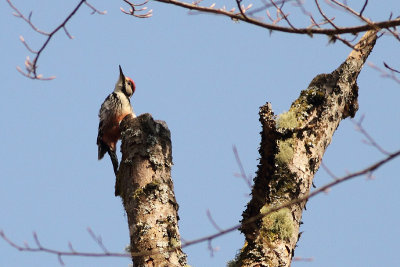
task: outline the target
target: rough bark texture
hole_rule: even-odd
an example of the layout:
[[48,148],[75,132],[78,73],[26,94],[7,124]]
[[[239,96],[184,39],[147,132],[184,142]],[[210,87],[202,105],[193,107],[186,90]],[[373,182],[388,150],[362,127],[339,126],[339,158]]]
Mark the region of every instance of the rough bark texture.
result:
[[269,103],[260,108],[260,121],[262,125],[260,152],[260,161],[252,192],[252,198],[243,214],[243,218],[241,231],[245,234],[246,242],[240,253],[230,266],[290,266],[295,247],[299,237],[299,229],[301,222],[302,212],[305,207],[305,202],[291,206],[272,213],[253,223],[243,223],[248,219],[266,212],[271,208],[305,196],[309,194],[315,172],[318,170],[323,155],[332,138],[335,131],[342,120],[348,117],[353,117],[358,109],[358,88],[356,81],[364,63],[376,43],[376,32],[370,31],[365,34],[342,65],[330,74],[320,74],[315,77],[306,90],[302,91],[298,99],[293,102],[289,111],[276,118]]
[[173,190],[173,183],[171,179],[172,153],[170,132],[164,121],[154,121],[150,114],[144,114],[136,118],[128,116],[121,122],[122,141],[121,148],[122,158],[116,184],[116,194],[121,196],[127,214],[130,236],[130,245],[134,266],[186,266],[186,256],[180,248],[181,244],[178,226],[178,207]]

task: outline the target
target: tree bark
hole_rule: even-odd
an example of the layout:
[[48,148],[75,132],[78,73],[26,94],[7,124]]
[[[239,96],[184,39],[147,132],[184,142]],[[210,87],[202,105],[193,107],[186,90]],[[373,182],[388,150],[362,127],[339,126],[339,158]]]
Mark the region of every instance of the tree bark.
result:
[[[295,247],[299,238],[299,229],[306,200],[263,216],[270,209],[300,198],[304,198],[309,194],[314,175],[319,168],[324,152],[331,141],[332,137],[340,122],[347,117],[353,117],[358,109],[358,87],[356,81],[364,63],[375,44],[377,36],[375,31],[369,31],[361,39],[344,63],[331,73],[317,75],[310,84],[292,104],[290,110],[276,118],[269,102],[261,107],[259,113],[262,126],[259,165],[252,192],[252,198],[244,211],[241,230],[245,234],[246,242],[240,253],[234,261],[230,262],[230,266],[290,266]],[[186,255],[182,252],[178,224],[178,205],[175,199],[170,171],[172,164],[170,133],[165,122],[153,120],[148,113],[135,118],[128,116],[121,122],[122,142],[121,148],[122,158],[116,182],[116,195],[120,195],[127,213],[130,235],[132,259],[135,266],[186,266]],[[261,219],[248,221],[256,217]]]
[[[269,103],[261,107],[259,113],[262,126],[259,165],[252,192],[252,198],[244,211],[241,230],[244,234],[246,239],[245,245],[231,266],[290,266],[295,247],[300,235],[299,230],[305,201],[274,212],[263,217],[259,214],[268,212],[268,210],[293,200],[307,196],[310,192],[314,175],[319,168],[324,152],[331,141],[332,137],[340,122],[347,117],[353,117],[358,109],[358,87],[356,81],[364,63],[375,44],[377,37],[375,31],[368,31],[361,39],[345,61],[335,70],[329,74],[321,74],[316,76],[309,85],[292,104],[290,110],[276,118]],[[251,223],[245,223],[248,219],[257,216],[262,218]]]
[[170,132],[165,122],[161,121],[154,121],[150,114],[144,114],[136,118],[129,116],[125,117],[121,123],[122,142],[121,146],[122,158],[116,182],[116,194],[121,196],[127,214],[130,236],[130,249],[134,266],[186,266],[186,256],[182,251],[178,223],[178,205],[175,198],[171,177],[172,155]]

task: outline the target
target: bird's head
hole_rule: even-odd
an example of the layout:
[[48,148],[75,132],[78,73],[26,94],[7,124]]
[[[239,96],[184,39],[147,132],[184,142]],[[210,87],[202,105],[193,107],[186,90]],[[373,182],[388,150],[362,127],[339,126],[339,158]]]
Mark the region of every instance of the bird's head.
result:
[[121,66],[119,66],[120,74],[119,78],[115,87],[115,92],[119,91],[122,92],[129,98],[132,96],[135,91],[135,85],[134,81],[130,78],[125,76],[123,73]]

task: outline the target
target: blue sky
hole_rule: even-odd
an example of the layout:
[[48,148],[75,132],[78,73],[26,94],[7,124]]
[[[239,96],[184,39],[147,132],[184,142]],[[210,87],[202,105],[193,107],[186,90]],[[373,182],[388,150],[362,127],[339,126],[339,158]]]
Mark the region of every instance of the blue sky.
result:
[[[277,33],[270,34],[266,30],[218,16],[202,15],[188,15],[186,10],[157,3],[150,3],[155,15],[149,19],[137,19],[123,14],[118,10],[123,1],[90,1],[100,10],[107,10],[107,16],[91,15],[88,8],[82,7],[68,25],[68,30],[76,39],[70,40],[61,32],[56,35],[40,58],[39,73],[58,76],[54,81],[32,81],[19,74],[14,67],[22,66],[28,53],[19,40],[19,34],[35,49],[45,40],[33,32],[23,21],[15,18],[6,1],[0,1],[0,22],[2,97],[0,108],[0,137],[3,142],[0,153],[0,228],[15,242],[21,244],[26,241],[33,246],[32,232],[36,231],[42,244],[53,249],[67,250],[69,241],[77,251],[100,251],[87,232],[87,226],[100,236],[110,251],[121,252],[129,242],[127,221],[120,199],[114,197],[114,175],[109,158],[98,162],[96,141],[98,122],[97,113],[104,98],[111,92],[118,77],[118,64],[135,81],[137,88],[131,102],[137,114],[151,113],[155,119],[166,120],[172,134],[174,167],[173,176],[176,197],[180,206],[180,229],[183,239],[189,240],[217,232],[206,216],[207,209],[222,229],[237,224],[249,198],[247,185],[233,174],[239,171],[231,146],[236,145],[247,173],[254,174],[257,164],[260,126],[258,120],[258,108],[269,100],[276,114],[282,113],[317,74],[331,72],[346,58],[351,49],[341,44],[329,45],[325,36],[310,37]],[[315,258],[313,262],[294,262],[292,266],[394,266],[400,264],[395,252],[400,231],[398,225],[400,196],[397,189],[400,185],[398,166],[400,161],[396,159],[375,172],[373,181],[362,177],[334,188],[327,194],[320,195],[310,200],[303,215],[302,235],[294,256]],[[364,114],[364,127],[385,149],[393,151],[400,149],[398,100],[400,96],[400,85],[383,77],[366,65],[358,79],[360,89],[358,118]],[[341,123],[325,155],[324,162],[338,176],[363,168],[384,157],[377,150],[362,143],[363,136],[355,130],[350,120]],[[243,245],[243,238],[237,231],[215,240],[211,243],[219,249],[212,258],[205,243],[186,248],[188,263],[194,266],[224,266]],[[33,9],[33,20],[41,29],[50,30],[61,22],[78,1],[14,1],[26,15]],[[58,266],[57,257],[42,253],[19,253],[0,239],[0,266]],[[381,67],[383,61],[398,68],[399,42],[389,36],[381,37],[368,60]],[[131,260],[110,258],[71,258],[63,258],[67,266],[127,266]],[[385,2],[385,6],[376,1],[368,6],[367,13],[377,20],[387,18],[391,9],[398,15],[398,4],[395,0]],[[317,187],[330,182],[331,178],[321,169],[314,180]]]

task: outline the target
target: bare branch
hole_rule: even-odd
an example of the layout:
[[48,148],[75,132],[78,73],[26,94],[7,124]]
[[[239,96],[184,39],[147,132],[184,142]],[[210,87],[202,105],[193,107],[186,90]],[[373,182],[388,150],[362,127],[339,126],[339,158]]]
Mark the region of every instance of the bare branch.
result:
[[280,8],[273,0],[270,0],[270,1],[274,6],[279,14],[281,14],[282,18],[287,22],[291,29],[296,30],[298,29],[290,22],[288,18],[289,14],[285,14],[282,9],[283,5],[285,2],[282,3]]
[[[270,4],[263,1],[263,6],[246,13],[252,5],[245,7],[241,5],[242,0],[236,0],[237,7],[239,8],[239,12],[235,12],[235,8],[228,10],[224,7],[219,9],[215,7],[215,3],[208,7],[202,7],[198,5],[203,1],[199,0],[192,3],[187,3],[176,0],[155,0],[159,2],[170,4],[197,11],[227,16],[236,21],[244,21],[248,23],[274,31],[284,32],[298,34],[306,34],[311,36],[314,34],[326,35],[330,37],[330,42],[335,42],[337,39],[354,50],[354,47],[351,42],[341,37],[340,34],[355,34],[372,29],[376,30],[385,29],[400,41],[400,36],[395,27],[400,25],[400,18],[392,19],[391,15],[388,20],[379,22],[374,22],[362,15],[368,3],[366,0],[360,12],[357,12],[349,7],[346,2],[342,3],[336,0],[328,0],[328,4],[341,8],[357,17],[367,24],[350,27],[342,27],[335,23],[324,14],[317,0],[315,2],[320,14],[324,18],[325,22],[317,23],[311,13],[305,10],[300,0],[282,0],[278,1],[270,0]],[[82,5],[83,3],[92,10],[92,14],[105,14],[105,11],[100,11],[90,4],[85,0],[80,1],[72,12],[68,15],[64,21],[51,32],[46,32],[38,28],[32,21],[32,12],[27,16],[23,15],[19,9],[12,4],[11,0],[7,0],[8,4],[16,12],[12,13],[17,17],[22,19],[35,31],[47,38],[41,47],[37,50],[32,49],[22,37],[21,41],[28,51],[36,56],[25,66],[25,70],[19,67],[16,69],[23,75],[31,79],[50,80],[55,78],[54,76],[44,78],[43,75],[37,73],[38,63],[39,57],[54,35],[61,29],[63,29],[68,38],[72,39],[73,37],[66,28],[66,24]],[[305,28],[299,28],[294,26],[288,18],[288,14],[285,14],[282,9],[283,4],[292,1],[296,1],[297,5],[305,15],[309,16],[311,21],[311,25]],[[140,18],[147,18],[152,16],[152,9],[143,14],[137,14],[147,10],[145,6],[150,0],[145,0],[143,3],[135,4],[127,0],[122,0],[130,6],[129,12],[121,8],[123,13]],[[267,9],[266,15],[272,21],[268,24],[261,19],[250,17],[251,15],[274,5],[277,12],[277,18],[273,20]],[[277,25],[281,20],[285,20],[289,26],[287,27]],[[322,28],[321,25],[329,23],[333,28]]]
[[10,6],[15,12],[13,15],[24,20],[33,30],[43,35],[48,36],[51,34],[47,32],[45,32],[39,29],[32,23],[31,19],[33,12],[30,12],[27,19],[12,3],[11,0],[7,0],[7,1]]
[[73,39],[74,38],[68,31],[66,27],[63,27],[65,34],[69,37],[67,38]]
[[[334,29],[339,29],[333,22],[334,18],[331,19],[326,16],[319,4],[318,0],[315,0],[315,3],[319,12],[326,22],[330,24]],[[350,42],[340,37],[340,35],[332,35],[334,36],[330,36],[330,42],[334,42],[337,40],[341,41],[341,42],[347,46],[352,49],[354,49],[354,46],[351,44],[351,40]],[[357,35],[355,35],[353,41],[357,38]]]
[[[214,239],[234,231],[237,230],[244,225],[252,223],[272,213],[284,208],[300,203],[305,202],[309,199],[321,193],[329,191],[329,189],[337,185],[360,176],[369,175],[378,168],[399,156],[400,156],[400,151],[390,154],[383,159],[357,172],[351,173],[345,176],[338,178],[322,187],[303,197],[296,199],[275,207],[270,208],[267,212],[263,213],[248,219],[240,224],[224,229],[219,229],[217,233],[207,236],[189,241],[183,241],[181,248],[204,242],[208,242],[210,247],[210,241]],[[34,235],[34,239],[37,246],[36,248],[32,248],[26,243],[22,246],[18,245],[9,239],[1,229],[0,232],[0,237],[13,247],[20,251],[29,252],[45,252],[51,254],[57,255],[61,265],[63,264],[61,257],[64,256],[98,257],[130,257],[133,255],[151,255],[160,253],[159,251],[151,250],[151,251],[135,253],[131,252],[130,254],[124,253],[116,253],[108,252],[107,250],[99,253],[91,252],[78,252],[73,249],[71,244],[69,241],[68,246],[70,251],[63,251],[47,248],[42,246],[35,232]],[[101,240],[92,233],[92,237],[97,243],[97,240]],[[171,250],[175,250],[177,248],[171,248]]]
[[359,14],[360,14],[361,17],[362,15],[362,14],[365,10],[366,7],[368,3],[368,0],[365,0],[364,4]]
[[[251,16],[257,13],[265,10],[273,6],[273,4],[268,3],[263,0],[263,6],[250,10],[252,11],[247,12],[249,16],[250,15]],[[289,2],[293,1],[297,1],[298,3],[298,0],[280,0],[282,1],[277,1],[274,3],[278,5],[280,4]]]
[[20,39],[20,40],[27,49],[29,51],[34,54],[36,54],[39,52],[37,51],[36,51],[30,48],[30,47],[25,41],[23,36],[21,34]]
[[233,150],[237,164],[238,165],[240,170],[240,174],[234,175],[241,178],[246,182],[246,183],[251,190],[252,186],[252,181],[251,177],[246,175],[243,165],[240,159],[239,154],[235,145],[233,146]]
[[217,247],[214,248],[212,245],[212,239],[211,239],[207,241],[208,245],[208,249],[210,252],[210,256],[212,257],[214,256],[214,252],[215,252],[219,251],[219,248]]
[[105,15],[107,12],[108,11],[101,11],[97,9],[92,5],[86,1],[83,2],[86,4],[91,10],[92,8],[92,13],[91,13],[92,15],[95,14]]
[[129,11],[125,11],[122,7],[120,9],[123,13],[129,15],[139,18],[148,18],[152,16],[152,10],[150,10],[144,14],[136,14],[136,12],[139,12],[147,10],[147,7],[137,8],[146,5],[149,1],[150,0],[145,0],[145,2],[138,4],[134,4],[131,2],[127,0],[122,0],[126,3],[130,6],[130,7]]
[[73,10],[60,25],[57,26],[53,31],[49,32],[45,32],[36,27],[32,21],[32,12],[29,13],[28,17],[24,16],[20,10],[12,4],[11,0],[7,0],[7,1],[11,8],[15,11],[14,15],[19,18],[23,19],[34,31],[40,34],[47,36],[47,38],[41,47],[36,51],[30,48],[22,36],[19,38],[28,51],[35,55],[34,60],[30,61],[28,56],[25,62],[25,72],[19,67],[16,69],[23,75],[31,79],[42,80],[51,80],[55,78],[55,76],[48,77],[44,78],[42,74],[37,74],[38,62],[39,58],[46,47],[54,35],[61,29],[63,29],[67,36],[71,39],[74,37],[66,30],[66,25],[83,4],[85,4],[92,10],[92,14],[104,14],[107,12],[103,11],[103,12],[98,10],[84,0],[81,0]]
[[[374,28],[371,28],[377,31],[382,28],[375,25],[374,26],[374,22],[363,16],[362,13],[364,11],[363,9],[361,10],[362,12],[358,13],[347,5],[340,2],[336,0],[329,0],[333,3],[337,5],[355,16],[359,18],[363,21]],[[400,37],[399,33],[392,30],[388,27],[385,29],[390,32],[398,41],[400,41]]]
[[65,264],[62,259],[62,257],[59,253],[58,258],[59,262],[61,266],[65,266]]
[[37,247],[30,247],[26,242],[23,247],[15,243],[8,238],[2,230],[0,230],[0,237],[4,240],[11,246],[15,248],[20,251],[29,252],[45,252],[51,254],[53,254],[57,256],[59,260],[61,265],[63,265],[62,256],[69,256],[92,257],[125,257],[129,258],[132,255],[125,253],[121,253],[99,252],[100,253],[92,252],[78,252],[73,249],[70,241],[68,244],[70,251],[64,251],[47,248],[41,245],[41,244],[36,233],[32,233]]
[[[363,14],[361,12],[359,13],[352,9],[347,5],[340,2],[336,0],[329,0],[333,3],[339,6],[349,12],[349,13],[354,15],[359,18],[366,23],[371,25],[374,23],[365,17],[361,15]],[[375,28],[371,28],[378,31],[381,28],[376,27]],[[360,11],[363,11],[364,7],[363,9]]]
[[338,28],[333,22],[334,18],[330,19],[328,18],[322,10],[322,9],[319,4],[318,0],[315,0],[315,3],[319,12],[325,20],[327,22],[333,26],[333,28],[338,29]]
[[195,244],[207,241],[221,236],[236,230],[242,227],[243,225],[250,224],[272,213],[284,208],[289,207],[295,204],[305,202],[309,199],[323,192],[327,192],[331,188],[346,181],[353,179],[360,176],[367,175],[374,171],[386,163],[400,156],[400,150],[394,153],[393,153],[381,160],[360,171],[352,173],[337,179],[333,181],[305,196],[288,202],[275,207],[271,207],[268,212],[262,213],[256,216],[252,217],[245,221],[242,221],[242,223],[218,232],[218,233],[190,241],[183,242],[182,248]]
[[400,71],[393,68],[388,65],[387,63],[383,62],[383,63],[385,67],[386,68],[393,72],[400,73]]
[[381,77],[388,78],[389,78],[400,84],[400,78],[399,78],[394,74],[398,72],[397,70],[389,68],[385,66],[385,62],[384,65],[385,67],[390,70],[390,73],[389,73],[373,64],[372,62],[368,62],[368,65],[372,68],[376,70],[381,73]]
[[353,50],[357,50],[353,44],[351,42],[355,40],[356,38],[357,40],[358,35],[355,35],[353,39],[354,40],[349,41],[341,37],[339,36],[341,35],[332,35],[334,36],[330,36],[330,38],[329,42],[335,43],[337,39],[338,40],[340,41],[344,44]]
[[242,0],[236,0],[236,3],[241,15],[242,15],[245,20],[248,20],[247,16],[245,15],[245,11],[242,7],[241,4]]
[[68,242],[68,246],[71,252],[76,252],[73,248],[71,242]]
[[362,122],[365,116],[363,114],[359,120],[360,121],[356,121],[353,119],[351,119],[351,121],[355,126],[356,131],[358,131],[365,136],[367,140],[366,141],[365,143],[374,147],[378,150],[383,154],[386,155],[390,155],[390,153],[388,152],[379,145],[369,134],[364,128],[362,125]]
[[92,230],[92,229],[88,227],[87,230],[88,231],[90,235],[93,239],[103,251],[105,253],[109,253],[109,252],[103,243],[102,240],[101,236],[96,236]]
[[[337,25],[337,29],[335,28],[331,29],[327,28],[295,28],[294,26],[290,27],[279,26],[273,23],[267,23],[263,21],[247,16],[247,18],[240,13],[235,13],[234,9],[228,10],[223,8],[219,9],[199,6],[197,2],[192,3],[188,3],[175,0],[156,0],[156,1],[181,7],[186,9],[199,11],[200,12],[213,14],[227,16],[234,20],[244,21],[253,25],[261,27],[273,31],[277,31],[289,33],[300,34],[305,34],[310,35],[315,34],[332,36],[338,34],[356,34],[358,33],[376,29],[386,29],[400,25],[400,18],[392,19],[387,20],[378,22],[369,22],[363,25],[356,26],[350,27],[341,27]],[[273,2],[277,7],[278,2]],[[282,14],[282,15],[287,17],[287,15]],[[278,3],[285,2],[283,1]]]
[[211,223],[214,227],[215,228],[217,229],[215,230],[222,231],[222,227],[221,229],[212,217],[210,210],[207,210],[206,215],[207,213],[207,216]]
[[308,258],[300,257],[294,257],[293,260],[294,261],[310,262],[314,261],[314,258],[312,257]]
[[322,167],[332,179],[336,180],[338,179],[336,175],[325,165],[323,161],[322,160],[321,165]]

